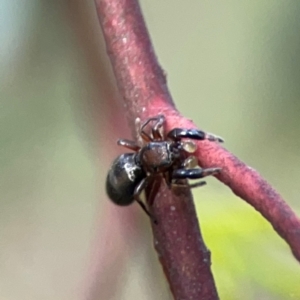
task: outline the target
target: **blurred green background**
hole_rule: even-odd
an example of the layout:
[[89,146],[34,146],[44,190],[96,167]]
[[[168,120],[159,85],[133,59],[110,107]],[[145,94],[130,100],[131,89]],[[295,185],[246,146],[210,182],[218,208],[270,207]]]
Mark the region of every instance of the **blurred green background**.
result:
[[[172,299],[153,249],[148,218],[134,205],[125,209],[116,207],[107,200],[103,187],[107,168],[118,150],[115,144],[117,137],[129,135],[120,117],[122,105],[118,96],[95,12],[93,0],[19,1],[0,0],[0,121],[0,299],[10,300],[65,299],[146,299]],[[259,171],[282,195],[293,209],[299,213],[300,145],[300,2],[272,0],[258,1],[174,1],[142,0],[141,4],[159,61],[168,74],[169,87],[178,108],[184,115],[194,120],[201,128],[225,137],[226,147],[245,162]],[[300,270],[288,247],[256,211],[234,195],[218,181],[209,178],[207,187],[195,191],[195,200],[205,241],[212,253],[213,271],[221,299],[300,299]]]

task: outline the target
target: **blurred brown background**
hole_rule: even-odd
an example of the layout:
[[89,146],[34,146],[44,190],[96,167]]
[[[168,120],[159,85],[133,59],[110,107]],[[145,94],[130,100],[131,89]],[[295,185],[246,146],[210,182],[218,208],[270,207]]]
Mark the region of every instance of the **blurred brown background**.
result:
[[[147,217],[136,205],[126,208],[115,207],[107,200],[104,190],[104,181],[110,162],[121,150],[117,148],[115,142],[118,137],[129,137],[123,117],[122,107],[107,58],[94,7],[93,0],[17,1],[1,0],[0,9],[0,207],[0,300],[64,300],[171,299],[154,251]],[[300,146],[300,2],[272,0],[258,1],[158,1],[142,0],[141,4],[159,61],[168,74],[169,87],[179,110],[202,128],[225,138],[227,148],[263,175],[299,214]],[[194,192],[205,241],[212,252],[213,270],[221,299],[300,299],[300,268],[287,246],[258,213],[213,178],[209,178],[207,186]]]

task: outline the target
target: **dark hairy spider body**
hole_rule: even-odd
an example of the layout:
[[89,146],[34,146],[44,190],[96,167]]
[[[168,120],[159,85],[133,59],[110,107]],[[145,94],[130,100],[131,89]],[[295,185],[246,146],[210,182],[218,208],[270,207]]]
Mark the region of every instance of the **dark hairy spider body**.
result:
[[130,204],[134,201],[133,197],[135,188],[146,176],[146,174],[142,168],[135,162],[136,155],[133,153],[126,153],[119,156],[113,163],[108,175],[106,183],[106,190],[108,195],[113,202],[118,205],[125,206]]
[[147,119],[141,126],[139,133],[143,145],[139,145],[135,142],[123,139],[118,140],[118,144],[136,152],[123,154],[116,158],[111,167],[108,173],[106,183],[106,190],[109,197],[115,204],[125,206],[137,201],[148,215],[150,215],[144,203],[140,200],[140,196],[143,190],[155,180],[159,178],[163,178],[168,186],[177,185],[191,188],[204,185],[204,181],[189,184],[182,179],[199,179],[209,175],[217,174],[222,169],[218,168],[213,168],[201,169],[195,157],[190,155],[196,150],[196,146],[192,141],[183,139],[206,140],[221,142],[224,140],[214,135],[209,134],[199,130],[176,128],[172,130],[164,137],[164,131],[165,117],[162,115]]

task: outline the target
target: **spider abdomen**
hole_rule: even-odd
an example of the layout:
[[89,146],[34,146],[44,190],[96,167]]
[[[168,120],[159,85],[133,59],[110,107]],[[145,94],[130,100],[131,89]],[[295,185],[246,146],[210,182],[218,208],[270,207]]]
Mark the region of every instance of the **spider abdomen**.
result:
[[108,173],[106,181],[106,191],[109,197],[115,204],[123,206],[130,205],[134,200],[134,196],[133,198],[135,188],[142,179],[146,176],[144,172],[140,166],[136,164],[135,159],[135,153],[125,153],[116,158],[111,167]]

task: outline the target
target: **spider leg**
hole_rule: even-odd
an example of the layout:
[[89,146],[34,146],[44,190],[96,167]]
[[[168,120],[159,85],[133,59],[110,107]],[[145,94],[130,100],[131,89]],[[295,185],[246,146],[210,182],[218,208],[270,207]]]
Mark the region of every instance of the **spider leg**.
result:
[[172,182],[172,186],[184,187],[193,188],[202,186],[206,184],[206,182],[205,181],[201,181],[194,183],[190,184],[183,182],[179,182],[176,180],[185,179],[199,179],[208,176],[218,174],[221,170],[221,168],[209,168],[203,169],[199,168],[195,168],[193,169],[180,169],[174,170],[172,174],[172,178],[174,181]]
[[172,175],[172,179],[197,179],[212,175],[214,175],[218,174],[221,170],[221,168],[209,168],[203,169],[199,168],[196,168],[192,169],[178,169],[173,171]]
[[140,206],[144,211],[150,218],[154,223],[158,223],[149,211],[145,204],[141,201],[140,196],[143,190],[148,186],[149,182],[150,182],[149,177],[147,177],[143,179],[142,180],[135,188],[133,198],[134,196],[134,199]]
[[171,169],[169,170],[165,171],[167,172],[162,173],[162,175],[166,184],[169,187],[167,188],[171,188],[172,182],[172,171]]
[[[147,141],[158,140],[162,140],[163,138],[163,134],[161,131],[162,128],[164,123],[165,123],[165,117],[162,115],[158,115],[158,116],[147,119],[141,126],[140,133],[143,138]],[[145,127],[151,122],[156,122],[154,126],[152,128],[152,136],[154,137],[150,137],[145,131]]]
[[193,188],[200,187],[206,185],[206,182],[204,181],[199,181],[201,182],[192,183],[194,184],[189,184],[181,182],[172,183],[172,186],[178,187],[182,187]]
[[145,142],[150,142],[154,139],[148,135],[143,129],[140,133],[140,134],[142,138]]
[[167,137],[175,141],[179,141],[182,138],[188,138],[196,140],[207,140],[212,141],[223,142],[223,140],[222,138],[217,136],[200,130],[194,129],[187,129],[179,128],[175,128],[168,132]]
[[149,206],[152,206],[154,202],[155,198],[155,197],[157,194],[161,185],[161,181],[159,177],[157,176],[153,176],[151,179],[151,188],[148,192],[147,202]]
[[124,139],[119,139],[117,142],[118,145],[122,146],[131,150],[136,151],[140,150],[140,147],[133,141],[128,140]]
[[158,115],[158,116],[147,119],[141,126],[141,130],[142,130],[152,121],[156,121],[156,125],[154,127],[162,125],[165,121],[165,117],[162,115]]
[[165,122],[165,117],[163,115],[159,115],[157,118],[157,122],[156,123],[153,127],[152,129],[152,133],[155,140],[156,139],[163,140],[163,133],[162,129]]

